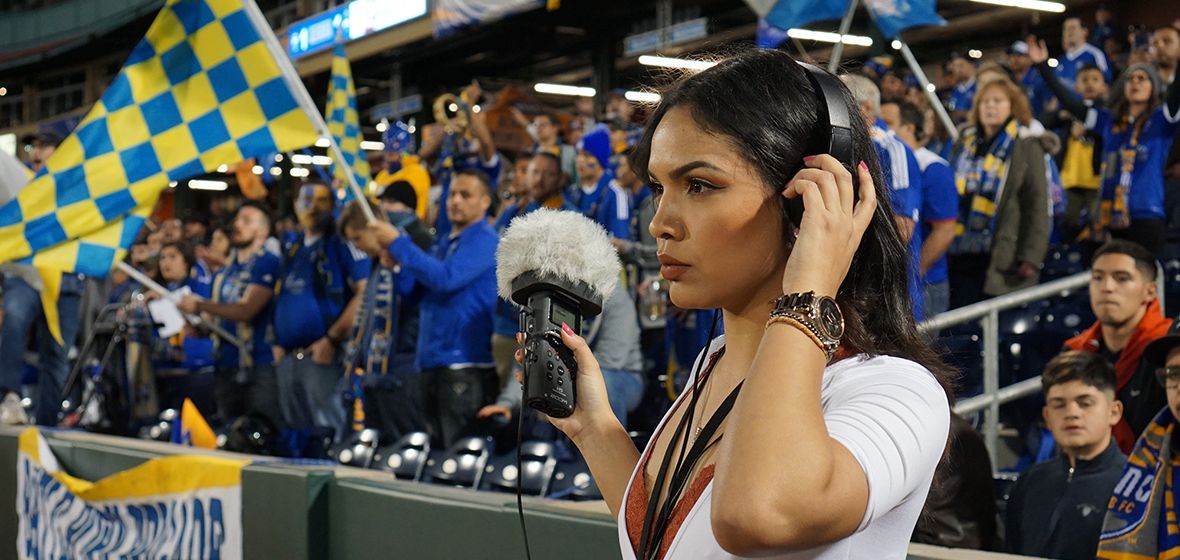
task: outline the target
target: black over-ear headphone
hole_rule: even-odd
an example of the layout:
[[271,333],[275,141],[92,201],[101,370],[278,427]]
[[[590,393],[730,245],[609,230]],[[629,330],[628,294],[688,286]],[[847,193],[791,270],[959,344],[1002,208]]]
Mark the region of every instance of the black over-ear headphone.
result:
[[[796,61],[803,69],[815,93],[818,104],[818,112],[812,140],[808,147],[807,155],[829,154],[842,164],[852,175],[854,190],[854,201],[859,199],[858,175],[854,163],[854,148],[851,116],[843,91],[843,84],[833,75],[809,63]],[[797,197],[792,199],[784,199],[786,214],[797,229],[800,225],[804,209],[802,198]]]

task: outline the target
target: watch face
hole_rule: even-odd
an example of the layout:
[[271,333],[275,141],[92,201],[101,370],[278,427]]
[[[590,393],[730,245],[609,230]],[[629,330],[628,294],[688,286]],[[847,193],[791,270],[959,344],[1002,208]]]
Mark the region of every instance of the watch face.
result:
[[827,298],[821,298],[818,303],[819,313],[819,322],[821,326],[831,338],[839,339],[842,338],[844,327],[842,315],[837,304],[834,300]]

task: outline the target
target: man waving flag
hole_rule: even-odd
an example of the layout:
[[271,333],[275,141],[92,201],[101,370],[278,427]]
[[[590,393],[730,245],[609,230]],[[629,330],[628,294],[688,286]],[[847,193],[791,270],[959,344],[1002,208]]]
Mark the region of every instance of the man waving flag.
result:
[[17,197],[0,208],[0,262],[16,261],[37,266],[45,283],[41,298],[54,336],[60,339],[55,306],[61,272],[78,272],[102,277],[123,257],[163,189],[173,182],[212,172],[220,165],[312,145],[320,135],[299,98],[307,93],[292,89],[281,68],[290,61],[275,59],[272,30],[258,26],[257,7],[250,0],[167,0],[154,22],[99,101]]

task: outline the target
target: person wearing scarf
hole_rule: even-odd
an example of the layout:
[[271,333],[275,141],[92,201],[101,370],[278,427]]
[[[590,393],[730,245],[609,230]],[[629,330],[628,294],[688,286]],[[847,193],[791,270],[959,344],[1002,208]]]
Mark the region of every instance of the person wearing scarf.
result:
[[1050,205],[1045,169],[1045,141],[1056,147],[1056,136],[1051,133],[1036,134],[1026,128],[1031,122],[1031,113],[1025,92],[1007,79],[999,79],[980,86],[970,116],[970,125],[965,128],[951,159],[960,200],[956,237],[947,253],[951,279],[951,307],[955,308],[1036,284],[1048,246],[1051,228]]
[[1087,129],[1102,138],[1102,172],[1097,221],[1091,224],[1091,236],[1099,240],[1108,236],[1135,241],[1157,255],[1166,240],[1166,217],[1164,207],[1164,181],[1162,171],[1180,120],[1180,88],[1175,80],[1164,93],[1164,84],[1155,68],[1149,64],[1135,64],[1126,69],[1111,88],[1110,103],[1104,107],[1083,99],[1057,79],[1047,64],[1048,54],[1044,42],[1029,36],[1030,57],[1064,109],[1083,121]]
[[1144,360],[1156,369],[1157,380],[1166,389],[1167,403],[1138,439],[1109,501],[1096,557],[1107,560],[1173,558],[1180,554],[1180,527],[1177,523],[1178,515],[1175,489],[1180,461],[1176,454],[1177,418],[1180,414],[1180,324],[1174,323],[1168,334],[1151,343],[1144,352]]

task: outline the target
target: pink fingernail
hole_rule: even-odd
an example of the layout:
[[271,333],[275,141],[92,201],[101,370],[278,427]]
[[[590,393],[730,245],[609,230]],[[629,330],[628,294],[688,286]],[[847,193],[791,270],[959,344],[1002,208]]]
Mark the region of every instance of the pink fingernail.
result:
[[858,166],[862,171],[868,171],[868,167],[865,161],[861,160]]
[[575,336],[575,334],[569,326],[565,323],[564,324],[563,322],[562,327],[563,332],[570,336]]
[[809,156],[805,156],[802,158],[804,162],[809,163],[818,156],[812,155],[807,155]]

